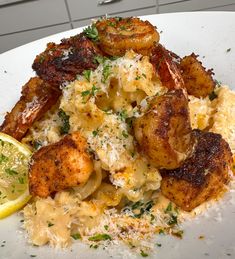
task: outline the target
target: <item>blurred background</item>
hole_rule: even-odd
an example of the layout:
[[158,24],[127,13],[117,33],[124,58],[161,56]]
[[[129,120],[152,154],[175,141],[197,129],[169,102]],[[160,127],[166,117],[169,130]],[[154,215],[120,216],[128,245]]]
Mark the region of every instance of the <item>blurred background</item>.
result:
[[40,38],[53,34],[67,30],[90,24],[91,19],[99,17],[106,14],[117,16],[136,16],[160,13],[196,11],[235,11],[235,0],[0,0],[0,53]]

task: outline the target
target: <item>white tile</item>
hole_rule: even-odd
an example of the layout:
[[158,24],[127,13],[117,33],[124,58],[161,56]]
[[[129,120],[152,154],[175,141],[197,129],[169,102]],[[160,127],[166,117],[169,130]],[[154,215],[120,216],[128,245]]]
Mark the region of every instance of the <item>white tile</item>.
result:
[[10,35],[0,36],[0,53],[4,52],[11,49],[30,42],[39,39],[53,34],[71,29],[69,22],[68,24],[61,25],[40,29],[24,32],[15,33]]
[[0,35],[30,29],[51,25],[54,25],[70,21],[68,15],[64,0],[38,0],[36,1],[26,1],[21,3],[0,8]]
[[69,7],[72,19],[73,20],[78,20],[83,19],[100,16],[107,14],[119,13],[121,12],[130,11],[136,9],[156,6],[156,0],[121,0],[105,5],[100,5],[97,3],[103,0],[87,0],[83,1],[73,0],[67,0],[68,2]]

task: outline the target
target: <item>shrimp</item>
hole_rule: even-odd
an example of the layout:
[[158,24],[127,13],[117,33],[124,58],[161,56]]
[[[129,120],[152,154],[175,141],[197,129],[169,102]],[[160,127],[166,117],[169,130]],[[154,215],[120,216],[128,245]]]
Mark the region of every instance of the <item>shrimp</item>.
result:
[[153,25],[147,21],[143,21],[138,18],[132,18],[134,17],[127,18],[123,18],[118,17],[114,18],[111,18],[99,20],[95,23],[95,25],[98,31],[99,39],[99,46],[102,51],[109,55],[114,56],[120,56],[124,55],[126,51],[131,49],[140,54],[147,55],[150,51],[153,46],[158,42],[160,37],[159,34]]
[[66,135],[63,139],[56,143],[43,147],[33,154],[29,170],[29,183],[30,193],[34,196],[38,196],[44,198],[54,193],[68,188],[77,186],[82,183],[86,183],[89,177],[93,171],[93,163],[87,152],[87,144],[85,139],[81,136],[79,132],[75,132],[70,135]]
[[134,121],[134,133],[140,149],[149,159],[152,164],[158,168],[165,168],[170,169],[177,168],[187,156],[191,147],[191,130],[187,98],[185,96],[182,89],[175,90],[172,90],[161,96],[154,98],[150,104],[150,107],[145,114]]

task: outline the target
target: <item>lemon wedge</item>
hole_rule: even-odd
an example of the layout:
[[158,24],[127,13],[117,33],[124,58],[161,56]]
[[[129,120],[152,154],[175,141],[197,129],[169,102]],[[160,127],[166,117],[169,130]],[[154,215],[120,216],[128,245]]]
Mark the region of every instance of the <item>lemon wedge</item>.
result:
[[0,132],[0,219],[4,218],[23,207],[30,199],[28,184],[28,165],[31,155],[31,151],[24,145],[15,139],[8,135]]

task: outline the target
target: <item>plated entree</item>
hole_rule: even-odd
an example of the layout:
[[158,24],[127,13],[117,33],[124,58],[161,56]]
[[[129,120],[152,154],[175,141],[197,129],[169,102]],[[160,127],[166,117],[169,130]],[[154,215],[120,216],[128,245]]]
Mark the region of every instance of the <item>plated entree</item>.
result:
[[40,246],[47,244],[66,248],[75,240],[80,239],[94,248],[116,242],[122,242],[146,257],[151,247],[147,241],[152,239],[153,234],[169,233],[181,238],[183,234],[180,224],[186,214],[196,214],[208,201],[217,200],[229,189],[229,184],[233,179],[235,143],[235,121],[233,117],[235,109],[235,93],[214,80],[212,70],[206,70],[194,53],[182,58],[164,47],[160,42],[160,35],[155,27],[147,21],[143,21],[138,18],[102,18],[94,22],[81,33],[68,39],[63,39],[60,44],[48,43],[46,50],[36,57],[32,66],[37,74],[23,86],[21,97],[0,127],[0,138],[9,135],[28,147],[32,154],[26,152],[18,160],[27,161],[27,169],[21,178],[17,170],[18,162],[11,161],[11,167],[7,168],[10,145],[0,145],[0,159],[1,179],[0,184],[2,205],[10,199],[16,199],[16,195],[9,194],[9,188],[15,191],[15,181],[29,188],[31,199],[23,209],[24,225],[31,243]]

